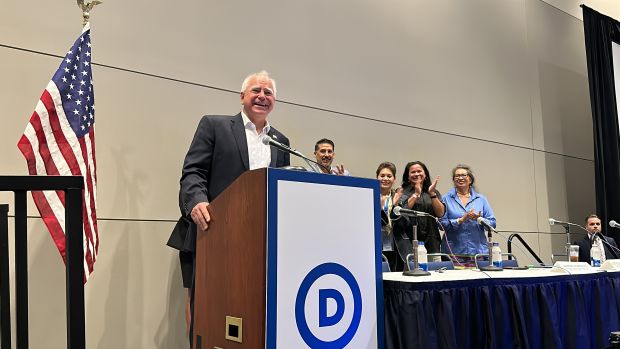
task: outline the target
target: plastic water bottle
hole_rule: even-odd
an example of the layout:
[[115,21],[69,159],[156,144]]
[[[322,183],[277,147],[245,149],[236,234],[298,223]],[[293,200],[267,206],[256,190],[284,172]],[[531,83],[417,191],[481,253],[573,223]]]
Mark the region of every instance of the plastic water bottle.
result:
[[598,246],[599,245],[593,244],[590,251],[591,259],[591,266],[596,267],[600,267],[601,265],[601,252]]
[[428,271],[427,251],[422,240],[421,242],[418,242],[418,263],[420,268],[424,271]]
[[620,347],[620,331],[613,331],[615,332],[611,332],[609,336],[609,342],[610,346],[606,348],[615,349],[619,349]]
[[501,250],[499,246],[499,242],[493,242],[492,247],[492,262],[493,266],[500,268],[502,268],[502,259]]

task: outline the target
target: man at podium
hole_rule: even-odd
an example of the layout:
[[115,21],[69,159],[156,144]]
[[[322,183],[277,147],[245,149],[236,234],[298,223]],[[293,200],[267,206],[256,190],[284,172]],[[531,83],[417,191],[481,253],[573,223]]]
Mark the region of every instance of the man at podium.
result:
[[210,202],[214,199],[245,171],[267,167],[290,166],[290,155],[262,143],[262,137],[266,135],[283,144],[289,145],[289,139],[269,124],[267,117],[274,107],[276,100],[276,83],[265,70],[250,75],[243,81],[240,94],[241,112],[234,116],[214,115],[202,116],[184,161],[180,183],[179,203],[182,216],[172,232],[168,245],[181,251],[181,263],[184,287],[190,288],[187,314],[189,323],[189,304],[193,302],[193,284],[197,228],[203,231],[208,229],[211,218],[208,207]]

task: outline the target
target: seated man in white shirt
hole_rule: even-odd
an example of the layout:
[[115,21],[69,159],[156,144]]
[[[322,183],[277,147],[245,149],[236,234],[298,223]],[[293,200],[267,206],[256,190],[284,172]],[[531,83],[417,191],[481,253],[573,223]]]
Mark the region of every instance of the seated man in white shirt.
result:
[[341,175],[348,176],[351,174],[346,170],[342,164],[332,167],[332,163],[335,156],[335,147],[333,141],[323,138],[316,142],[314,150],[314,154],[316,158],[317,163],[322,165],[320,169],[323,173]]
[[617,259],[620,252],[614,239],[608,236],[604,236],[601,231],[602,228],[601,221],[598,216],[594,214],[591,214],[585,218],[585,227],[588,233],[583,239],[574,242],[574,244],[579,246],[579,261],[590,263],[590,254],[592,235],[598,233],[599,235],[595,237],[593,243],[598,245],[601,250],[601,264],[607,259]]

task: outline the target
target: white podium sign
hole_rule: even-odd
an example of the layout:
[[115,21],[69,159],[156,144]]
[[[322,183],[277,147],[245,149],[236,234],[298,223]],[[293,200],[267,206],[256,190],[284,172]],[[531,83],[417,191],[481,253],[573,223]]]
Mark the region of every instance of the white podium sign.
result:
[[266,348],[383,348],[383,313],[381,265],[381,241],[379,210],[379,186],[377,180],[299,172],[269,170],[268,176],[267,289],[266,334]]

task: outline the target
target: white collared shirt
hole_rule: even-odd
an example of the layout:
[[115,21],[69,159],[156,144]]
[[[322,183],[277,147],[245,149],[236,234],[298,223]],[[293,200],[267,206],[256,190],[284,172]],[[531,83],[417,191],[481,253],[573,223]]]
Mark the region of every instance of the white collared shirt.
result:
[[256,127],[245,114],[243,111],[241,113],[245,131],[248,149],[249,165],[250,170],[268,167],[271,162],[271,151],[270,146],[262,143],[261,138],[269,132],[270,126],[266,120],[266,124],[261,133],[257,133]]

